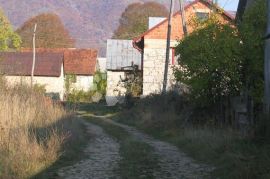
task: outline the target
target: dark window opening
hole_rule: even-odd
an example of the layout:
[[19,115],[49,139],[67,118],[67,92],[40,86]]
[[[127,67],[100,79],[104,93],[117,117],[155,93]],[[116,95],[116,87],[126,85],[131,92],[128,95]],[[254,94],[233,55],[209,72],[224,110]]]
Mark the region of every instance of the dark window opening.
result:
[[209,17],[209,13],[205,12],[196,12],[197,19],[201,21],[204,21],[208,19]]

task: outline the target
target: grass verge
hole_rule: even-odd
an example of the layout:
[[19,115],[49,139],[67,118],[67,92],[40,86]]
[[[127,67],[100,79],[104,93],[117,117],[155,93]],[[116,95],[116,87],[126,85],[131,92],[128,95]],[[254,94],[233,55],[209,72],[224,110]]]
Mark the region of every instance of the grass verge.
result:
[[[59,169],[68,166],[70,166],[81,160],[85,157],[84,153],[82,152],[88,143],[89,136],[87,134],[85,126],[81,121],[82,120],[74,117],[74,119],[70,125],[66,127],[66,129],[68,128],[69,133],[69,137],[63,145],[61,149],[62,153],[62,155],[58,158],[59,159],[50,166],[36,175],[31,178],[36,179],[41,179],[56,178],[58,177],[58,173],[57,173]],[[80,153],[80,155],[77,154]]]
[[[229,128],[220,128],[209,125],[199,125],[195,126],[186,122],[186,120],[192,112],[183,105],[183,99],[173,95],[169,96],[153,96],[140,100],[134,107],[129,110],[121,110],[117,115],[111,116],[115,121],[134,126],[152,136],[161,140],[167,141],[179,147],[180,149],[199,161],[215,166],[216,168],[212,174],[212,178],[231,179],[241,179],[270,178],[270,145],[266,143],[259,143],[251,139],[242,137],[236,131]],[[197,120],[200,120],[200,116],[197,116]]]
[[120,151],[121,159],[119,165],[115,170],[122,178],[137,179],[154,179],[154,171],[157,171],[159,168],[157,158],[154,154],[152,147],[142,142],[136,140],[126,131],[122,128],[109,123],[102,119],[93,117],[87,117],[89,121],[102,127],[105,131],[107,133],[116,139],[120,144]]
[[5,83],[4,79],[0,77],[0,143],[0,178],[6,178],[4,179],[14,178],[18,179],[25,178],[31,178],[39,175],[50,169],[55,164],[61,160],[58,159],[65,157],[69,150],[66,149],[72,140],[78,142],[78,139],[81,134],[76,134],[76,130],[81,130],[81,126],[79,126],[79,120],[75,119],[72,113],[63,108],[63,106],[55,103],[51,100],[47,98],[42,94],[34,89],[29,88],[27,85],[9,86]]

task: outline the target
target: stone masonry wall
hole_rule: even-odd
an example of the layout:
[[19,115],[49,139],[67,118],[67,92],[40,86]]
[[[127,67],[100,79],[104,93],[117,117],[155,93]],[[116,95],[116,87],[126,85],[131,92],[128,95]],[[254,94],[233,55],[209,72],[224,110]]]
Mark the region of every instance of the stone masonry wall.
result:
[[[162,91],[164,76],[165,63],[166,55],[166,41],[164,40],[150,40],[146,41],[145,40],[146,47],[144,50],[143,71],[143,96],[150,95],[148,94],[155,93],[159,93]],[[172,50],[170,53],[170,60],[168,74],[168,79],[167,90],[169,90],[175,83],[172,66]],[[173,45],[176,42],[172,42],[172,47]]]

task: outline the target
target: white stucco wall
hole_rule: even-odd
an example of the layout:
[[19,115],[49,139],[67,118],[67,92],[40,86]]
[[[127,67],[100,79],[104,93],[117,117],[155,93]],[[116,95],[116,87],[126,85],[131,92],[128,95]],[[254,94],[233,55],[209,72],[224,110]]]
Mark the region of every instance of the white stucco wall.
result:
[[[59,77],[52,77],[38,76],[34,76],[33,81],[34,84],[45,85],[46,93],[59,93],[60,99],[61,100],[65,99],[64,98],[64,91],[65,93],[64,86],[64,80],[63,69],[63,65],[61,68],[61,76]],[[29,76],[5,76],[5,78],[7,81],[9,85],[13,86],[19,84],[26,84],[30,85],[31,83],[31,77]]]
[[[159,93],[162,91],[164,75],[165,64],[166,54],[166,40],[149,39],[145,39],[145,44],[143,60],[143,96],[145,96],[154,93]],[[167,89],[169,90],[175,83],[172,67],[173,67],[171,63],[172,51],[170,51],[170,61],[168,73],[168,80]],[[171,47],[175,47],[177,43],[177,41],[171,41]]]
[[97,60],[97,70],[101,70],[99,71],[104,72],[106,71],[106,67],[107,59],[105,58],[100,58],[100,56]]
[[93,85],[93,76],[86,76],[76,75],[76,83],[74,83],[72,84],[72,88],[78,90],[82,90],[86,92],[86,91],[90,90],[90,89]]
[[[121,103],[123,99],[126,92],[126,90],[123,86],[123,83],[121,83],[120,75],[123,79],[124,78],[125,72],[107,71],[107,82],[106,97],[106,101],[109,106],[111,106],[116,104],[119,102]],[[118,96],[118,92],[120,92],[120,96]]]

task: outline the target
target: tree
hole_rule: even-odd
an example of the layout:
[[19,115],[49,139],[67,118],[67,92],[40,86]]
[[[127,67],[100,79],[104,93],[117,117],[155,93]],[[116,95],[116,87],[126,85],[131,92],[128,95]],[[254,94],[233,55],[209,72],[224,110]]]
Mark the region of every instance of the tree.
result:
[[6,51],[10,49],[17,49],[20,47],[21,41],[21,40],[18,34],[14,32],[9,21],[5,15],[4,14],[2,10],[0,10],[0,51]]
[[202,22],[201,28],[199,28],[181,41],[176,48],[176,53],[181,56],[178,60],[181,68],[175,70],[175,75],[177,80],[190,86],[192,99],[195,102],[201,106],[210,106],[219,103],[225,97],[231,96],[238,93],[242,88],[242,78],[241,67],[243,60],[241,56],[241,41],[238,35],[238,30],[229,24],[222,24],[213,18],[211,18],[205,22]]
[[148,29],[148,18],[151,17],[167,17],[168,15],[168,11],[166,7],[158,3],[154,2],[148,2],[143,4],[139,3],[134,3],[128,6],[122,14],[121,19],[120,17],[119,24],[120,24],[116,31],[114,33],[113,38],[124,39],[131,39],[139,35],[144,32]]
[[23,24],[17,31],[20,35],[22,39],[22,47],[27,48],[31,48],[32,46],[32,40],[34,24],[37,23],[36,40],[36,47],[39,48],[67,48],[74,47],[74,41],[71,37],[69,33],[65,28],[59,17],[55,14],[45,13],[46,14],[41,14],[30,19]]
[[243,56],[245,60],[243,65],[244,83],[250,95],[257,104],[263,102],[264,74],[264,47],[265,43],[264,38],[266,30],[267,25],[267,11],[266,0],[257,0],[248,8],[243,16],[243,20],[239,27],[240,34],[243,44]]

